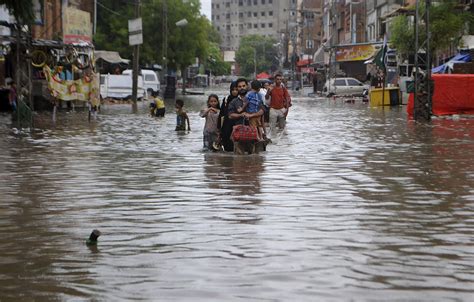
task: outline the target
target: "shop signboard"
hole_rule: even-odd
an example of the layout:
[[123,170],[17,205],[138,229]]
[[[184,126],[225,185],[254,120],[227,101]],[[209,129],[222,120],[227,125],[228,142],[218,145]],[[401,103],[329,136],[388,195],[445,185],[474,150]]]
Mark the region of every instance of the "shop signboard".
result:
[[91,43],[92,31],[92,27],[90,13],[85,11],[79,10],[72,7],[64,8],[63,31],[63,40],[65,44],[84,43]]
[[142,18],[136,18],[138,19],[134,19],[128,20],[129,40],[129,44],[133,46],[143,44],[142,23]]
[[378,50],[382,44],[365,44],[361,45],[348,45],[336,46],[336,62],[359,61],[364,61],[369,59],[373,57]]

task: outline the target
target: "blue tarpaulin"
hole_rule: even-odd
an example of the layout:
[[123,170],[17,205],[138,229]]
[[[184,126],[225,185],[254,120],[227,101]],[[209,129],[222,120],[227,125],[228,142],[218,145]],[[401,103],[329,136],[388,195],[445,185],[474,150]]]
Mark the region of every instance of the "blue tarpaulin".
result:
[[432,69],[432,73],[439,73],[437,74],[446,73],[450,73],[450,69],[451,71],[453,67],[453,64],[458,63],[460,63],[471,62],[471,58],[470,54],[458,54],[445,63],[439,66]]

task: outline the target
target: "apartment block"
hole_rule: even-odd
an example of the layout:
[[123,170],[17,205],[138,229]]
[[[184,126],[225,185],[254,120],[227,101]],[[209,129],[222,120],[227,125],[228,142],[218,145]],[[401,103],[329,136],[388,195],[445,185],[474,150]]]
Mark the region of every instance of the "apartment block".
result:
[[284,1],[280,0],[212,0],[211,6],[212,10],[212,23],[221,36],[221,49],[228,51],[237,51],[241,37],[248,35],[257,34],[272,37],[277,41],[281,41],[281,35],[287,31],[290,14],[289,8],[292,1],[296,6],[297,0],[288,0]]

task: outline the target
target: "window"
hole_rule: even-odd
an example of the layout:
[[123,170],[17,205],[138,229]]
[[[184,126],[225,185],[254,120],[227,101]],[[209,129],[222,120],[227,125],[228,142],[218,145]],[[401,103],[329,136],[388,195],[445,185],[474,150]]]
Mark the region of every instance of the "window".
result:
[[256,7],[258,4],[258,0],[253,0],[253,3]]
[[345,79],[335,79],[334,84],[336,86],[346,86],[346,82]]
[[254,28],[258,28],[258,24],[256,22],[253,26]]
[[306,40],[306,48],[309,49],[313,49],[314,47],[314,41],[312,40]]
[[229,8],[230,7],[230,3],[226,3],[226,7]]
[[145,81],[154,82],[156,81],[156,77],[154,75],[150,74],[146,74],[145,77]]
[[254,17],[257,17],[258,15],[257,11],[256,13],[255,11],[253,14]]
[[251,12],[248,12],[247,15],[247,17],[251,17]]
[[266,24],[264,23],[263,22],[260,26],[261,28],[265,28]]
[[238,4],[239,6],[243,6],[243,0],[239,0]]
[[271,4],[273,3],[273,0],[268,0],[268,3]]
[[250,23],[248,23],[247,26],[248,29],[251,29],[252,28],[252,24]]
[[261,14],[262,17],[265,16],[265,11],[262,11]]
[[268,27],[271,28],[273,27],[273,23],[268,23]]
[[228,30],[230,30],[230,25],[227,25],[226,28]]
[[33,3],[33,14],[35,17],[35,21],[34,19],[35,24],[39,24],[40,25],[44,24],[44,11],[43,2],[45,1],[34,0]]
[[216,15],[216,19],[219,20],[220,20],[220,16],[218,15]]
[[273,16],[273,11],[269,11],[268,14],[269,16]]
[[239,18],[243,18],[243,13],[241,12],[239,12]]
[[347,79],[347,82],[349,86],[360,86],[361,83],[358,81],[354,79]]
[[226,19],[230,19],[230,13],[227,13],[226,15]]

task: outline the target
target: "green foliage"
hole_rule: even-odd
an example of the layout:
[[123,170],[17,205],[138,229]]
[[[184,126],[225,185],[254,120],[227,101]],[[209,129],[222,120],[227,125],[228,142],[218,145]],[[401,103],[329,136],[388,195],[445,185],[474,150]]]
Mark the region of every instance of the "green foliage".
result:
[[99,2],[103,5],[97,5],[97,30],[94,39],[96,49],[101,50],[105,50],[118,51],[122,57],[131,59],[133,51],[133,48],[129,46],[128,35],[128,20],[134,18],[133,7],[131,4],[125,4],[121,1],[107,0],[102,0]]
[[413,26],[409,21],[408,17],[404,15],[401,15],[394,18],[392,22],[390,27],[391,33],[390,44],[393,44],[397,50],[398,53],[403,54],[407,54],[414,53],[415,38]]
[[231,68],[230,64],[226,62],[223,61],[223,58],[218,44],[214,42],[209,42],[208,51],[209,49],[208,57],[205,63],[206,67],[212,71],[210,72],[214,75],[225,75],[230,74]]
[[[459,41],[466,24],[473,24],[473,16],[469,13],[457,10],[455,1],[448,1],[442,1],[436,5],[431,6],[430,13],[430,30],[431,36],[430,43],[430,47],[433,54],[450,46],[453,41]],[[414,25],[407,16],[400,15],[394,18],[390,26],[391,34],[390,42],[394,45],[398,52],[403,55],[413,54],[415,51],[415,42]],[[420,41],[426,41],[426,27],[424,23],[420,21],[419,28]],[[422,15],[425,8],[423,4],[421,10]]]
[[[239,48],[236,54],[236,61],[239,65],[241,69],[241,74],[245,76],[250,76],[254,74],[255,68],[257,74],[263,71],[270,72],[275,71],[278,65],[277,54],[277,50],[275,46],[276,40],[271,38],[260,35],[250,35],[244,37],[241,39]],[[255,66],[255,60],[256,62],[256,69]]]
[[9,10],[10,14],[14,16],[16,20],[23,24],[27,24],[25,25],[31,24],[34,19],[33,9],[33,5],[32,0],[0,0],[0,5],[5,5],[8,10]]
[[[186,4],[182,1],[158,0],[150,0],[143,3],[141,8],[143,24],[143,43],[140,48],[140,63],[158,63],[163,65],[167,63],[170,69],[184,69],[195,62],[196,57],[203,61],[208,57],[210,34],[212,27],[208,19],[200,14],[200,0],[188,0]],[[100,0],[104,6],[112,9],[114,13],[98,5],[97,32],[94,38],[97,49],[112,50],[119,51],[122,57],[131,59],[133,48],[128,45],[128,19],[135,19],[133,1]],[[167,45],[164,45],[165,34],[163,28],[163,16],[165,12],[167,19]],[[174,24],[182,19],[186,19],[189,23],[183,27],[178,27]],[[164,13],[164,5],[163,1],[167,1],[166,10]]]

